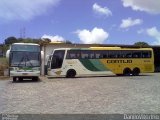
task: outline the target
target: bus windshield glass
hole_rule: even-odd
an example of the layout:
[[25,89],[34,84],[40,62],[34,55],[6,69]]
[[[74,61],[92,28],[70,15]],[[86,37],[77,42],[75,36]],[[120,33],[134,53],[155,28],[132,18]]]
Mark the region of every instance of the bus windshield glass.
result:
[[12,45],[11,50],[12,51],[29,51],[36,52],[40,52],[40,47],[36,45]]
[[24,67],[36,67],[40,66],[40,53],[36,52],[11,52],[11,56],[10,60],[11,58],[11,63],[10,63],[13,68],[13,66]]

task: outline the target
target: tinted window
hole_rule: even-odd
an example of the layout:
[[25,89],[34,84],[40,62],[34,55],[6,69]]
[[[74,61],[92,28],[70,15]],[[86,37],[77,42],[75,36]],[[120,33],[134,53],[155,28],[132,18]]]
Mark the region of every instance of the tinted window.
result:
[[95,55],[94,51],[88,50],[82,50],[81,53],[81,59],[94,59]]
[[76,59],[81,58],[81,55],[79,50],[68,50],[67,53],[66,59]]
[[151,51],[143,51],[142,54],[142,58],[151,58]]
[[40,53],[34,52],[11,52],[11,56],[10,59],[11,63],[10,61],[11,66],[29,66],[33,67],[36,66],[40,66]]
[[61,68],[63,61],[65,51],[63,50],[56,50],[53,54],[52,60],[51,63],[51,69]]
[[27,51],[36,52],[40,52],[40,46],[36,45],[12,45],[11,47],[11,51]]
[[67,59],[81,59],[79,58],[84,59],[96,59],[115,58],[115,59],[118,58],[150,58],[151,56],[151,51],[147,51],[131,50],[72,50],[68,51],[67,55]]

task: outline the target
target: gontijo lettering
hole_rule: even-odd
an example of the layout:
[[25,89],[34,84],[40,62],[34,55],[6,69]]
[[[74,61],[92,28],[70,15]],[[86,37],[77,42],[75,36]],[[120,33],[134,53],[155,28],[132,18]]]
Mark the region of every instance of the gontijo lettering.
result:
[[107,60],[107,63],[132,63],[132,60]]

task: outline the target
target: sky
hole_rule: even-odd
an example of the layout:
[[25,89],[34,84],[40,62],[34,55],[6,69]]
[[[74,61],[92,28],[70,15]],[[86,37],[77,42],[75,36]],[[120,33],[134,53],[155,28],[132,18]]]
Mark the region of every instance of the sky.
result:
[[126,44],[131,45],[138,41],[146,42],[151,45],[160,45],[160,0],[0,0],[0,43],[4,43],[4,40],[9,37],[13,36],[17,38],[23,37],[26,38],[48,38],[54,41],[64,41],[68,40],[72,42],[72,43],[89,44],[95,43],[100,44]]

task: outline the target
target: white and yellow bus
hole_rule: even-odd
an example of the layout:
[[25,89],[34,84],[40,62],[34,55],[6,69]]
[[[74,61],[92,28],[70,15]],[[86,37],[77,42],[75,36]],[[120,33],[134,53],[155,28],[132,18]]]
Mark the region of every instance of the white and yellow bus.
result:
[[91,47],[89,48],[64,48],[54,49],[48,60],[48,75],[51,76],[60,77],[65,76],[65,77],[86,76],[98,76],[107,75],[111,72],[117,75],[123,75],[127,76],[131,75],[136,76],[140,74],[141,73],[147,73],[154,72],[154,59],[153,50],[150,48],[131,48],[111,47]]

